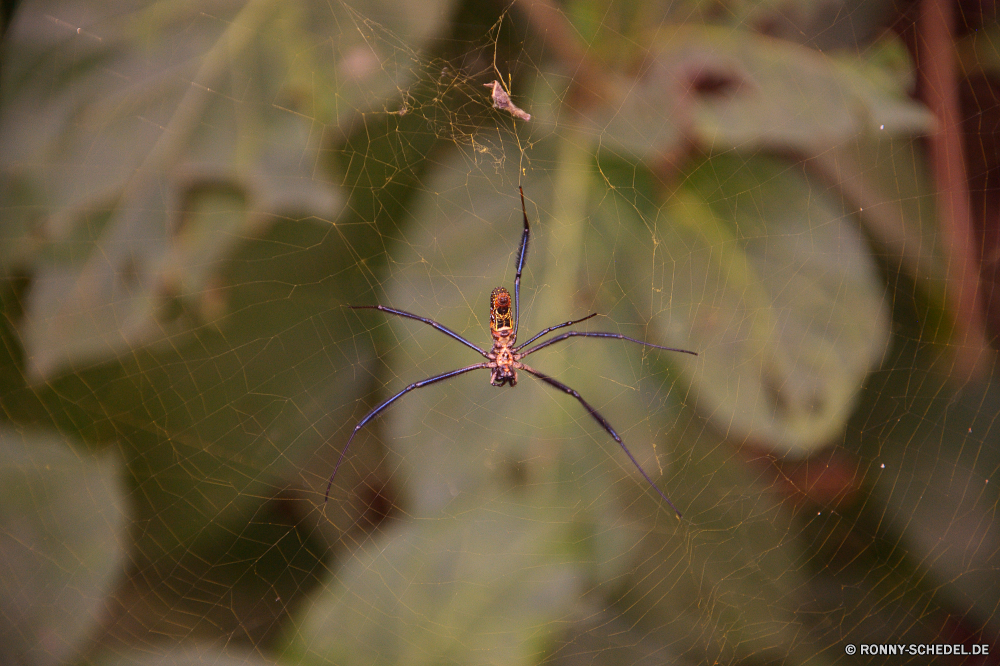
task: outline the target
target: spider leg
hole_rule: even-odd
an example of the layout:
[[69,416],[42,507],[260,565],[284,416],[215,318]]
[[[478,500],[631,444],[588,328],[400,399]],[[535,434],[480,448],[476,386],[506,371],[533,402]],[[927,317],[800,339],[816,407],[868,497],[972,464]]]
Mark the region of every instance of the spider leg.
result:
[[619,334],[607,332],[586,332],[572,331],[559,335],[540,344],[519,355],[522,358],[550,345],[565,339],[572,337],[594,337],[619,339],[631,341],[646,346],[664,350],[684,353],[697,356],[697,352],[683,349],[666,347],[654,344]]
[[487,352],[457,333],[431,319],[422,317],[405,311],[395,309],[380,305],[350,305],[349,308],[354,309],[374,309],[407,318],[413,319],[427,324],[469,347],[473,349],[483,356],[488,358]]
[[487,368],[489,363],[483,362],[437,375],[411,384],[390,398],[384,401],[365,416],[355,427],[339,457],[336,465],[327,485],[324,502],[328,501],[330,491],[334,480],[345,457],[349,447],[355,435],[371,420],[400,397],[411,391],[473,370]]
[[546,328],[516,348],[515,351],[518,351],[543,336],[552,331],[579,323],[589,319],[599,314],[595,312],[585,317]]
[[523,223],[523,232],[519,250],[515,281],[514,293],[515,313],[514,320],[513,341],[516,341],[519,319],[519,290],[522,272],[523,267],[525,263],[529,244],[529,225],[524,201],[523,190],[519,184],[519,191],[522,205]]
[[675,512],[678,518],[681,518],[681,513],[665,494],[659,488],[642,467],[606,419],[575,390],[557,380],[534,369],[522,364],[522,369],[546,383],[576,398],[587,411],[612,437],[618,443],[629,458],[648,483]]

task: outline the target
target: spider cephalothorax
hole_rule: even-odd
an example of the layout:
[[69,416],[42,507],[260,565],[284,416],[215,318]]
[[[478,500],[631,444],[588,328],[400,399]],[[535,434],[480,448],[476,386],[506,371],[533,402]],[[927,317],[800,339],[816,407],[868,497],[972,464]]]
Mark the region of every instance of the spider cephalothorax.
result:
[[552,331],[570,326],[594,317],[596,313],[578,319],[547,327],[521,345],[516,344],[519,319],[519,286],[528,248],[529,225],[522,191],[520,191],[524,227],[517,259],[512,314],[510,292],[501,286],[494,289],[490,297],[490,331],[494,342],[490,352],[486,351],[455,332],[431,319],[380,305],[368,306],[348,306],[357,309],[374,309],[425,323],[474,350],[484,357],[485,361],[430,377],[411,384],[377,406],[356,425],[338,460],[327,486],[326,495],[328,500],[333,481],[351,443],[357,432],[389,405],[410,391],[478,369],[491,370],[491,383],[495,386],[515,386],[517,382],[517,370],[522,370],[578,400],[587,411],[620,446],[647,482],[680,517],[680,513],[644,470],[606,419],[573,389],[559,381],[521,362],[523,358],[543,348],[571,337],[595,337],[621,339],[660,349],[697,355],[695,352],[656,345],[615,333],[570,331],[544,341],[522,352],[524,348]]

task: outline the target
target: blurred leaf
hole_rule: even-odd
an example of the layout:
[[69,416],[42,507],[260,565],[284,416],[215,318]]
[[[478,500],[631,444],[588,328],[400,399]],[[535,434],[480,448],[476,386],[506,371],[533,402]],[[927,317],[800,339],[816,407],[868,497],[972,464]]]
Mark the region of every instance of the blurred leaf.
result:
[[[41,402],[42,415],[98,445],[113,444],[123,452],[136,502],[135,561],[142,563],[173,561],[215,545],[255,514],[257,504],[286,488],[318,489],[313,498],[318,502],[337,451],[327,441],[342,441],[339,431],[346,429],[357,400],[368,390],[366,373],[358,371],[372,361],[368,342],[354,339],[343,309],[336,306],[365,279],[348,270],[350,247],[343,236],[289,219],[276,224],[261,239],[249,239],[224,269],[231,283],[222,291],[231,308],[211,327],[200,327],[182,344],[154,350],[138,349],[120,364],[106,364],[53,380],[31,390],[11,391],[3,396],[4,409],[17,418],[25,418],[20,399],[26,392]],[[363,508],[354,507],[336,521],[351,524]]]
[[[592,232],[587,237],[588,273],[601,301],[615,304],[616,319],[652,319],[644,338],[653,342],[699,350],[699,358],[653,351],[647,352],[647,382],[658,399],[646,408],[658,438],[657,459],[671,461],[660,482],[685,514],[677,528],[661,522],[636,523],[621,538],[628,546],[628,564],[617,584],[615,607],[636,636],[654,636],[671,647],[682,637],[686,655],[698,655],[697,660],[726,662],[750,658],[817,659],[808,649],[787,649],[798,641],[796,592],[806,585],[801,544],[787,538],[792,515],[781,510],[781,497],[759,484],[758,473],[732,447],[744,438],[730,412],[705,406],[718,388],[705,385],[703,367],[733,363],[730,381],[760,382],[761,364],[725,358],[724,349],[738,350],[750,334],[743,331],[734,343],[718,346],[700,329],[684,330],[683,314],[702,299],[685,291],[688,284],[699,284],[710,293],[714,283],[730,286],[744,298],[758,297],[757,310],[781,310],[787,331],[795,330],[794,317],[810,317],[801,303],[787,304],[795,291],[775,297],[773,283],[779,280],[780,239],[770,251],[761,253],[755,242],[775,239],[759,229],[768,224],[778,240],[791,233],[769,206],[737,200],[747,192],[759,193],[766,202],[769,187],[795,191],[797,172],[766,176],[770,162],[719,162],[712,158],[703,167],[708,173],[690,175],[678,196],[688,200],[713,181],[725,191],[712,196],[761,219],[673,217],[682,204],[671,198],[659,213],[651,179],[626,165],[601,162],[601,176],[585,188],[596,203],[590,216]],[[657,368],[677,368],[682,376],[694,369],[692,386],[666,381]],[[699,248],[683,230],[702,229],[700,241],[717,234],[709,248]],[[765,444],[771,433],[759,428],[750,437]],[[843,429],[850,405],[829,427]],[[742,244],[732,236],[734,225],[749,238]],[[759,177],[765,184],[747,188],[746,177]],[[806,276],[811,270],[792,261],[793,268]],[[728,281],[712,274],[730,268]],[[664,224],[666,215],[685,222]],[[865,372],[854,378],[858,391]],[[785,427],[779,413],[770,417]],[[803,213],[790,205],[788,215]],[[797,424],[808,437],[806,424]]]
[[666,663],[682,666],[703,663],[693,655],[680,655],[681,648],[665,632],[655,633],[639,629],[608,609],[595,609],[584,617],[573,623],[544,663],[553,666],[618,666],[622,664],[633,666],[661,666]]
[[802,639],[795,613],[801,602],[796,595],[807,583],[801,544],[787,536],[796,527],[792,513],[780,510],[781,497],[755,482],[754,473],[730,446],[692,410],[687,409],[678,414],[673,426],[675,446],[684,452],[676,472],[670,476],[670,485],[687,510],[684,528],[669,538],[660,530],[637,531],[632,549],[633,564],[621,585],[622,595],[616,605],[637,634],[679,638],[685,647],[701,657],[699,663],[729,663],[749,659],[802,661],[818,657],[796,647]]
[[[357,369],[372,360],[366,343],[354,339],[339,305],[369,279],[357,262],[381,246],[370,220],[354,220],[332,184],[327,124],[350,125],[362,111],[382,108],[421,59],[417,51],[446,18],[447,1],[436,11],[374,0],[363,4],[364,16],[347,4],[252,1],[201,5],[140,1],[108,10],[92,3],[23,2],[5,42],[3,119],[0,123],[5,194],[18,194],[6,201],[4,269],[31,276],[20,327],[26,370],[35,385],[3,395],[5,409],[17,418],[51,419],[92,441],[118,443],[125,454],[137,500],[137,561],[178,561],[237,530],[262,500],[289,486],[324,486],[336,448],[324,445],[345,425],[369,378]],[[363,508],[351,507],[335,523],[351,525]],[[364,20],[369,12],[384,17],[384,27]],[[393,57],[396,69],[381,66]]]
[[712,0],[650,0],[640,3],[615,2],[607,0],[567,0],[562,6],[579,37],[579,41],[598,54],[598,59],[605,61],[620,57],[624,42],[628,45],[639,43],[652,26],[685,24],[719,26],[749,31],[790,42],[804,44],[821,51],[842,48],[863,52],[885,31],[886,15],[896,10],[888,0],[728,0],[724,5]]
[[87,666],[271,666],[278,663],[261,655],[260,650],[243,650],[232,647],[224,647],[220,645],[192,643],[154,651],[128,651],[123,653],[108,652],[86,662]]
[[[392,94],[409,73],[404,65],[392,71],[380,66],[398,47],[345,5],[267,0],[221,3],[209,14],[200,5],[159,1],[138,2],[106,12],[92,3],[23,2],[7,35],[0,140],[6,192],[19,195],[6,226],[5,266],[32,270],[34,280],[21,329],[30,375],[35,381],[116,356],[137,345],[172,345],[200,321],[218,316],[219,259],[232,255],[240,243],[274,224],[277,214],[304,213],[330,220],[344,204],[321,157],[324,123],[343,123]],[[419,44],[436,29],[443,13],[369,0],[365,12],[382,10],[391,28]],[[178,301],[194,318],[170,316]]]
[[858,392],[869,371],[878,366],[887,348],[890,321],[881,280],[867,244],[850,217],[838,213],[831,202],[795,169],[773,159],[716,156],[695,167],[663,208],[655,229],[657,255],[631,245],[630,266],[653,268],[652,275],[641,272],[627,290],[635,294],[649,293],[661,343],[698,350],[699,358],[672,357],[697,390],[697,406],[736,442],[747,438],[780,454],[807,455],[840,434],[856,402]]
[[112,454],[93,457],[70,450],[58,435],[43,431],[16,432],[7,428],[0,432],[0,487],[4,488],[0,506],[0,650],[0,661],[7,663],[62,664],[77,657],[84,640],[90,636],[107,609],[107,597],[123,573],[127,543],[125,499],[120,486],[120,464]]
[[855,106],[859,107],[867,117],[860,117],[858,133],[864,136],[879,131],[879,136],[918,135],[931,133],[936,121],[930,110],[910,97],[916,86],[916,76],[910,56],[902,39],[894,35],[887,35],[861,53],[837,51],[831,54],[831,64],[856,98]]
[[518,502],[467,496],[451,507],[449,514],[395,525],[363,545],[339,571],[327,589],[316,595],[286,652],[299,656],[293,663],[384,664],[534,664],[544,653],[553,631],[570,612],[581,591],[581,571],[571,553],[573,525],[554,504],[535,504],[538,494]]
[[[859,452],[866,464],[865,477],[872,490],[872,508],[866,517],[899,540],[891,555],[907,560],[894,563],[894,575],[885,577],[900,587],[888,593],[895,599],[908,592],[906,603],[924,606],[933,595],[937,603],[965,611],[972,622],[991,617],[1000,600],[1000,581],[995,574],[1000,566],[1000,550],[989,545],[1000,543],[1000,527],[995,518],[1000,499],[996,473],[1000,466],[1000,450],[991,444],[997,440],[1000,394],[995,383],[966,385],[958,393],[948,386],[946,377],[935,371],[940,351],[913,338],[901,340],[887,370],[873,375],[863,406],[854,417],[844,446]],[[892,622],[898,622],[900,615],[882,604],[876,610],[892,614]],[[861,616],[874,611],[861,600]],[[914,600],[914,592],[924,595]]]
[[979,74],[986,74],[995,76],[1000,69],[1000,27],[995,20],[988,22],[958,39],[956,43],[956,50],[959,64],[965,77],[969,78]]
[[952,330],[947,293],[947,253],[938,226],[934,187],[927,170],[924,151],[919,139],[910,137],[892,137],[883,132],[872,132],[834,148],[811,161],[809,166],[822,177],[835,184],[849,204],[857,209],[859,218],[870,236],[879,244],[879,254],[909,274],[928,302],[929,312],[920,314],[931,321],[921,329],[931,340],[946,341]]
[[[648,163],[656,163],[690,144],[714,151],[792,150],[810,157],[852,140],[859,132],[880,127],[891,133],[910,133],[929,130],[933,119],[926,109],[908,98],[906,87],[877,60],[840,55],[836,60],[812,49],[734,29],[703,26],[672,26],[657,34],[649,53],[645,54],[636,74],[613,79],[611,98],[588,114],[588,124],[599,134],[602,147],[636,156]],[[891,42],[881,48],[898,51]]]

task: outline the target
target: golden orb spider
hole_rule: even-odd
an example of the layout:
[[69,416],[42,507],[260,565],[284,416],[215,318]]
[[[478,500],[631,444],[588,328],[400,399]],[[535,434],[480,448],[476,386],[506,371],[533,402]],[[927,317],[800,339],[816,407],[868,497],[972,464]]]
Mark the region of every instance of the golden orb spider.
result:
[[530,234],[523,193],[519,185],[523,219],[523,232],[518,254],[514,290],[514,313],[510,312],[511,299],[508,290],[501,286],[494,289],[490,297],[490,330],[493,341],[492,349],[487,352],[455,332],[431,319],[381,305],[347,306],[353,309],[373,309],[425,323],[471,348],[488,360],[434,376],[411,384],[370,411],[355,427],[339,457],[328,483],[324,502],[328,501],[333,482],[355,435],[371,420],[398,399],[410,391],[478,369],[491,370],[491,384],[500,388],[508,383],[513,388],[517,383],[517,370],[523,370],[544,382],[576,398],[587,411],[621,447],[631,461],[649,484],[680,518],[681,513],[645,471],[607,420],[572,388],[522,362],[523,358],[557,342],[573,337],[595,337],[620,339],[663,350],[685,353],[697,356],[696,352],[657,345],[615,333],[570,331],[549,339],[525,351],[523,349],[550,332],[582,322],[598,315],[593,313],[585,317],[548,327],[516,347],[519,318],[519,290],[522,272],[527,253]]

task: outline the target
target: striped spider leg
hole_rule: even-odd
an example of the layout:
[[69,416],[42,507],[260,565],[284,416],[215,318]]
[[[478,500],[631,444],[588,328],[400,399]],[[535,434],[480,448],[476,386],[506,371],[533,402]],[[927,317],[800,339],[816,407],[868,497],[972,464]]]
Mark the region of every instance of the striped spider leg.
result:
[[504,287],[498,287],[490,294],[490,331],[493,343],[489,351],[485,350],[438,322],[408,312],[380,305],[348,306],[354,309],[373,309],[424,323],[469,347],[484,357],[484,361],[446,372],[412,383],[373,409],[357,423],[341,453],[328,482],[324,502],[328,501],[333,482],[356,434],[370,421],[408,392],[476,370],[489,370],[491,385],[499,387],[517,385],[517,371],[522,370],[543,382],[575,398],[583,407],[619,445],[646,481],[680,518],[681,513],[643,468],[608,421],[573,388],[521,362],[525,357],[551,345],[573,337],[589,337],[619,339],[658,349],[689,354],[697,356],[696,352],[657,345],[616,333],[571,331],[550,338],[524,351],[525,347],[554,331],[580,323],[594,317],[597,313],[545,328],[518,347],[516,343],[519,319],[519,296],[521,277],[528,250],[530,233],[523,192],[519,186],[522,209],[523,229],[520,245],[518,250],[512,313],[510,292]]

